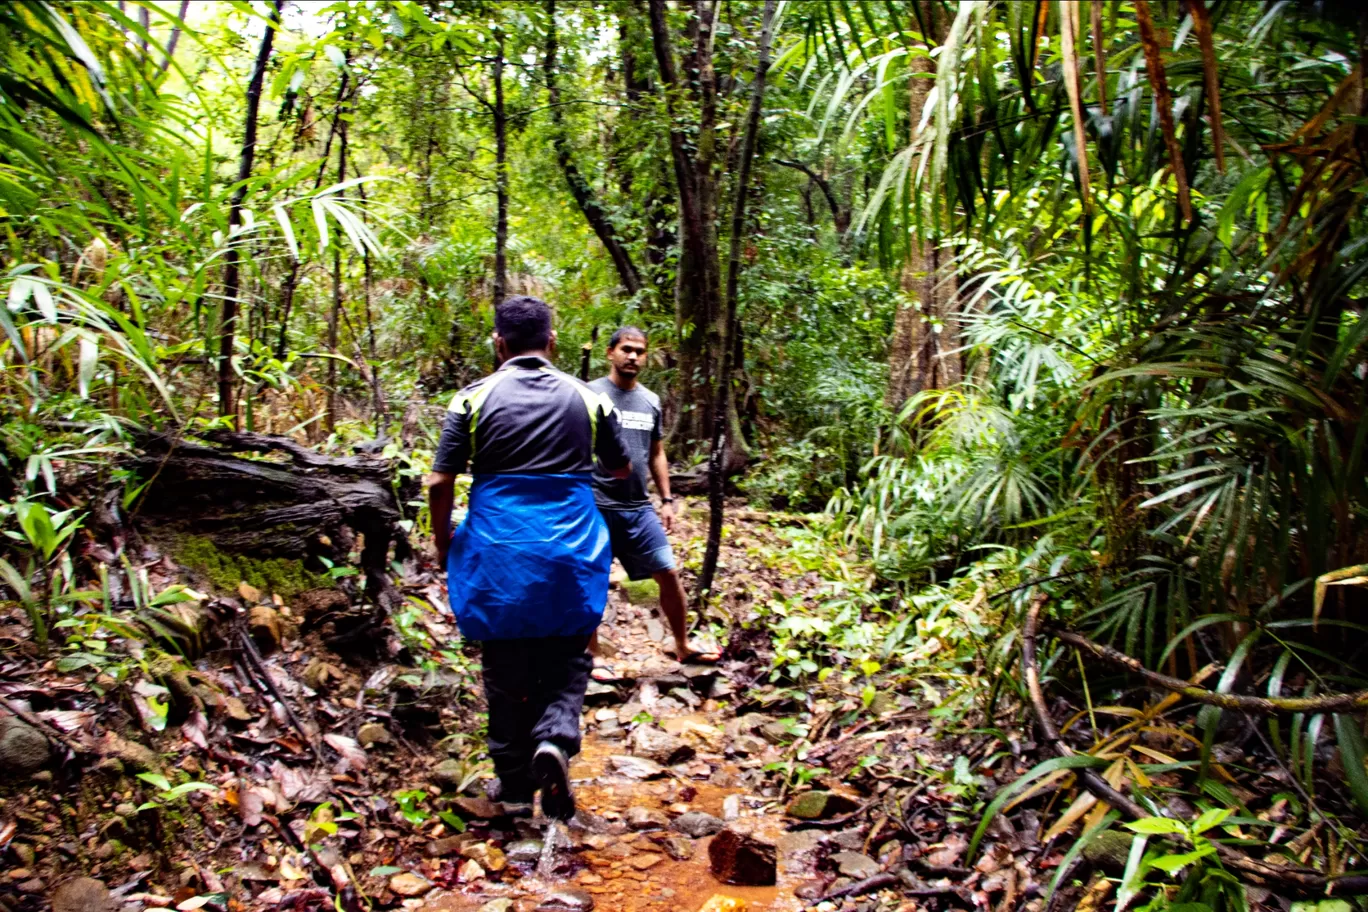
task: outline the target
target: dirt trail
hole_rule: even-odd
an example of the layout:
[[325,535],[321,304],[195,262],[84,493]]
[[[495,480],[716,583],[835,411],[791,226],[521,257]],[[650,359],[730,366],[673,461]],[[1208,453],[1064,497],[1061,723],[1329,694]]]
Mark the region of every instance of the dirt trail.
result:
[[[716,667],[682,666],[662,654],[660,640],[665,630],[653,600],[632,604],[623,591],[615,591],[605,634],[618,653],[610,662],[621,680],[610,686],[592,685],[583,721],[585,746],[571,767],[581,813],[568,829],[573,851],[557,853],[555,877],[541,877],[532,862],[512,863],[499,882],[484,879],[427,897],[426,909],[443,912],[469,912],[487,907],[490,912],[529,912],[548,900],[563,900],[565,909],[591,898],[597,912],[694,912],[718,895],[743,901],[748,912],[795,912],[805,905],[793,892],[809,874],[815,833],[787,833],[781,807],[759,797],[760,770],[771,745],[753,734],[735,735],[746,728],[733,714],[732,685]],[[690,811],[710,815],[777,847],[778,877],[775,886],[750,887],[723,885],[709,872],[710,834],[692,838],[672,827],[674,821]],[[543,839],[547,821],[539,818],[514,830],[500,829],[497,821],[479,831],[480,837],[509,850],[520,838]],[[648,761],[642,764],[621,758],[634,756]]]

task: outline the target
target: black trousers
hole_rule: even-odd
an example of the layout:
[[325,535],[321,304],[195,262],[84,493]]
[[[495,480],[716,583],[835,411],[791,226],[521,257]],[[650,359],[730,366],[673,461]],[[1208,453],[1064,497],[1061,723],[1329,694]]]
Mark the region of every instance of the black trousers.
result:
[[529,800],[535,786],[530,769],[533,752],[540,741],[551,741],[572,757],[579,752],[581,744],[580,719],[592,665],[587,636],[483,641],[482,648],[482,670],[489,715],[487,743],[505,799]]

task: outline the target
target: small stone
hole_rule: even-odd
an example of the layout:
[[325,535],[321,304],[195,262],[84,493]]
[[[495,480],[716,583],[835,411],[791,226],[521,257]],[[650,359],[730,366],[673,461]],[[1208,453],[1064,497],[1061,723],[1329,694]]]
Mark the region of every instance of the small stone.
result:
[[881,871],[877,862],[862,853],[850,852],[841,852],[831,855],[831,861],[837,865],[839,873],[846,876],[862,880],[873,876]]
[[611,708],[606,707],[595,710],[594,717],[595,721],[600,722],[604,722],[610,720],[616,722],[617,718],[617,711]]
[[472,859],[467,861],[458,869],[458,876],[461,881],[468,883],[481,879],[485,876],[485,872],[478,862]]
[[681,815],[672,822],[671,829],[693,838],[700,838],[717,833],[725,827],[725,821],[712,815],[700,812],[692,811]]
[[97,747],[102,755],[115,757],[136,770],[147,772],[157,772],[160,767],[158,755],[148,747],[137,742],[126,739],[108,730]]
[[460,853],[461,848],[476,838],[468,833],[432,840],[425,845],[424,854],[431,858],[444,857]]
[[421,896],[433,889],[433,884],[421,876],[408,872],[402,872],[391,877],[388,883],[390,891],[401,897],[409,898]]
[[462,816],[471,819],[488,820],[503,816],[502,806],[484,797],[474,797],[458,796],[452,803]]
[[775,720],[762,725],[759,730],[760,735],[766,740],[775,745],[781,745],[793,740],[794,736],[788,727],[782,722]]
[[719,894],[715,894],[700,908],[699,912],[746,912],[747,904],[745,900]]
[[377,744],[393,744],[393,738],[384,724],[375,722],[362,725],[358,730],[357,741],[362,747],[368,749]]
[[647,780],[661,777],[665,775],[665,769],[658,763],[647,758],[625,755],[617,755],[609,758],[610,765],[618,773],[629,778],[641,780]]
[[614,844],[618,841],[617,837],[613,835],[605,833],[594,833],[584,837],[583,842],[584,846],[595,851],[601,851]]
[[36,858],[33,847],[25,843],[16,843],[11,844],[11,850],[22,867],[26,868],[30,868],[34,865]]
[[1115,830],[1105,830],[1097,835],[1084,846],[1081,853],[1085,859],[1097,867],[1109,873],[1119,874],[1124,872],[1131,849],[1133,835]]
[[740,817],[741,807],[740,795],[737,794],[727,795],[723,802],[723,819],[727,821],[737,820]]
[[267,655],[272,653],[280,647],[283,634],[283,627],[280,615],[274,608],[264,605],[256,605],[250,609],[248,617],[248,629],[254,641],[263,654]]
[[115,757],[107,757],[98,761],[91,769],[92,773],[102,774],[114,779],[118,779],[124,775],[126,771],[123,762]]
[[484,842],[477,842],[464,846],[461,850],[462,856],[478,862],[485,871],[495,872],[502,871],[507,865],[507,860],[503,851],[497,847]]
[[625,820],[628,826],[634,830],[663,829],[671,825],[667,817],[660,811],[638,806],[633,806],[626,811]]
[[661,641],[665,632],[664,626],[656,618],[648,618],[645,625],[647,636],[650,640],[657,642]]
[[111,906],[109,890],[100,880],[87,877],[79,877],[60,884],[53,892],[51,899],[53,912],[106,912]]
[[[509,863],[520,864],[535,864],[539,861],[543,848],[543,842],[538,839],[523,839],[512,843],[504,848],[504,855]],[[602,838],[594,836],[586,837],[586,844],[589,839]]]
[[675,836],[662,839],[658,842],[669,857],[677,861],[686,861],[693,857],[695,850],[693,842],[686,838]]
[[663,861],[662,856],[654,853],[647,853],[634,856],[628,860],[628,864],[637,869],[642,871],[647,870]]
[[550,891],[544,900],[537,908],[538,912],[552,912],[552,910],[570,910],[570,912],[590,912],[594,907],[593,897],[585,891],[572,888],[562,888]]
[[792,800],[785,811],[789,816],[805,820],[824,820],[854,811],[858,806],[856,802],[842,795],[825,791],[810,791],[799,795]]
[[29,777],[29,781],[41,785],[51,784],[54,780],[52,771],[48,770],[40,770],[35,772]]
[[255,717],[240,698],[233,696],[226,696],[219,702],[218,707],[230,720],[241,723],[247,723],[253,721]]
[[516,905],[511,899],[505,898],[498,898],[487,903],[480,907],[479,912],[516,912]]
[[45,882],[40,878],[33,878],[17,884],[17,889],[23,893],[34,894],[43,892],[46,888]]
[[693,750],[686,745],[680,738],[654,726],[641,724],[633,733],[631,739],[632,751],[634,755],[646,758],[661,764],[669,764],[684,759],[693,754]]
[[305,685],[316,691],[322,691],[326,689],[331,681],[342,681],[345,676],[343,672],[335,666],[315,658],[308,665],[302,675]]
[[441,761],[433,767],[429,774],[430,779],[436,784],[454,789],[458,788],[466,779],[466,766],[458,760],[448,758]]
[[591,680],[586,689],[586,703],[590,705],[600,705],[622,702],[622,695],[618,688],[610,684]]
[[0,717],[0,774],[16,778],[29,775],[41,769],[51,758],[51,747],[46,737],[39,731],[13,716]]

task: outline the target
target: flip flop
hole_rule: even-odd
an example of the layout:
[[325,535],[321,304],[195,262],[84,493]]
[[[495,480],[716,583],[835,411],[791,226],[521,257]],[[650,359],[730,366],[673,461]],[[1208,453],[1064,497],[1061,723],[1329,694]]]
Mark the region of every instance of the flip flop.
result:
[[[721,659],[721,650],[704,652],[691,649],[691,653],[688,658],[681,661],[687,664],[713,665],[719,663]],[[667,655],[675,657],[674,644],[664,644],[662,648]]]

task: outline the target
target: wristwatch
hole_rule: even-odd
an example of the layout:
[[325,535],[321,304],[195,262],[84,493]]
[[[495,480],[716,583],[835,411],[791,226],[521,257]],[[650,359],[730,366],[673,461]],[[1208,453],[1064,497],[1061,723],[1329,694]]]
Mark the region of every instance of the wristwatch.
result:
[[674,497],[661,497],[661,504],[670,504],[674,503]]

